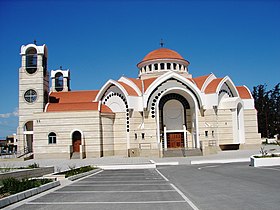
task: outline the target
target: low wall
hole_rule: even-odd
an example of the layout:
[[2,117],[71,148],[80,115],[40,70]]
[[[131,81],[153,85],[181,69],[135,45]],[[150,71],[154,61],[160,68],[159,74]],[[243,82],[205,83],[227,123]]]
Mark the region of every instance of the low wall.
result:
[[280,157],[271,157],[261,158],[257,158],[253,156],[251,156],[250,159],[251,164],[250,165],[254,167],[272,166],[276,166],[280,165]]
[[13,171],[0,174],[0,179],[9,178],[7,177],[12,177],[18,179],[29,178],[38,177],[42,177],[44,175],[54,173],[54,166],[49,166],[51,167],[45,167],[30,169],[24,169],[17,171]]

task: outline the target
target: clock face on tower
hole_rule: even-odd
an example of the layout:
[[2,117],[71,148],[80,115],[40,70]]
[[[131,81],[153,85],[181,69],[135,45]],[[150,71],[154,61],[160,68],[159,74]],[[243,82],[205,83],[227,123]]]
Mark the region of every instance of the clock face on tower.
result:
[[34,103],[36,101],[37,97],[37,92],[35,90],[31,89],[27,90],[24,94],[24,98],[26,102],[30,103]]

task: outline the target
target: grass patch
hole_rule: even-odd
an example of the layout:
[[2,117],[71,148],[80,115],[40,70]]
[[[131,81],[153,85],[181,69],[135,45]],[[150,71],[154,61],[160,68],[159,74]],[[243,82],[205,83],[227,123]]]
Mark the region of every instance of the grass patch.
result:
[[82,173],[84,173],[95,169],[97,168],[92,166],[88,165],[90,166],[85,166],[78,168],[69,167],[70,169],[70,170],[58,173],[59,174],[65,174],[65,176],[66,178],[72,176]]
[[14,194],[30,189],[38,187],[45,184],[49,183],[53,181],[52,179],[25,179],[19,180],[12,177],[8,177],[10,178],[1,179],[2,185],[0,189],[0,198],[1,198]]

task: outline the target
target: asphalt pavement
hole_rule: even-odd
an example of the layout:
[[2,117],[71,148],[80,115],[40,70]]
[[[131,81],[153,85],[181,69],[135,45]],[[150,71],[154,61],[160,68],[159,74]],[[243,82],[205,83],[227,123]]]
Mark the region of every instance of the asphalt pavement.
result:
[[74,209],[96,209],[103,210],[107,209],[122,210],[138,209],[144,210],[159,209],[163,210],[180,209],[194,209],[191,202],[171,183],[155,169],[134,169],[130,170],[106,170],[94,175],[92,175],[80,180],[37,198],[28,201],[14,209],[23,210],[27,209],[31,210],[35,210],[45,209],[43,210]]

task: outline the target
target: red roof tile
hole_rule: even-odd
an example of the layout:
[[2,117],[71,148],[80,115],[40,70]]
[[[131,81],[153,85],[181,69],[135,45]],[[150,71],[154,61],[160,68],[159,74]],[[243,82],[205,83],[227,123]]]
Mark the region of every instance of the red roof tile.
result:
[[54,103],[75,103],[90,102],[94,100],[99,91],[97,90],[93,90],[95,91],[78,91],[60,92],[51,92],[50,97],[50,98],[51,104],[53,99]]
[[134,96],[138,96],[137,92],[130,86],[123,82],[119,82],[118,80],[118,83],[122,85],[126,91],[127,91],[128,95]]
[[206,76],[202,76],[194,78],[193,79],[193,80],[196,84],[199,89],[201,90],[203,85],[208,77],[210,76],[208,75],[204,75]]
[[71,111],[83,111],[94,110],[98,110],[98,102],[85,102],[81,103],[52,103],[48,104],[46,112],[54,112]]
[[[98,103],[100,102],[85,102],[81,103],[52,103],[48,104],[46,112],[60,112],[77,111],[97,111],[98,109]],[[101,106],[101,112],[104,113],[112,113],[112,110],[107,106],[103,104]]]
[[182,60],[187,62],[180,54],[173,50],[165,48],[159,48],[147,54],[140,63],[138,63],[137,66],[141,63],[146,61],[158,59],[175,59]]
[[[95,98],[99,91],[70,91],[68,92],[52,92],[50,95],[50,101],[47,107],[46,111],[49,112],[53,112],[72,111],[79,111],[98,110],[98,102],[92,102]],[[108,112],[108,113],[112,112],[110,108],[105,105],[101,105],[101,112]]]
[[240,98],[245,99],[251,99],[252,98],[250,93],[248,89],[244,86],[236,86],[237,89],[239,94]]
[[205,90],[206,95],[207,94],[216,93],[217,88],[219,84],[222,80],[224,78],[218,78],[213,80],[208,84],[208,85]]
[[157,78],[155,77],[156,78],[151,78],[143,80],[144,86],[144,91],[145,93],[148,88]]
[[139,89],[142,93],[142,80],[133,78],[127,78],[134,83]]

